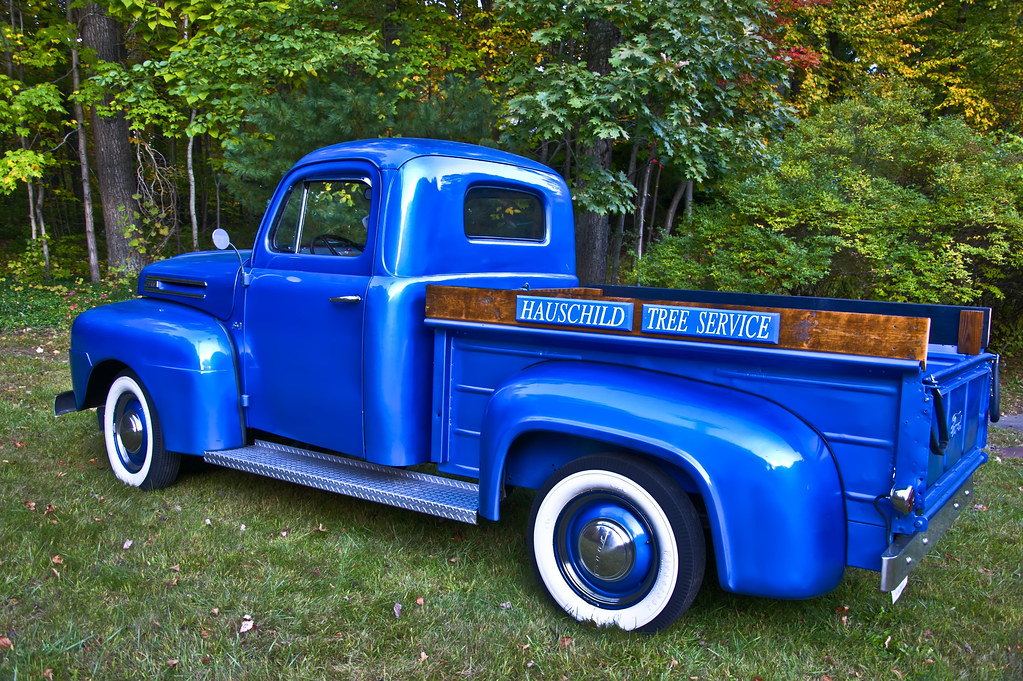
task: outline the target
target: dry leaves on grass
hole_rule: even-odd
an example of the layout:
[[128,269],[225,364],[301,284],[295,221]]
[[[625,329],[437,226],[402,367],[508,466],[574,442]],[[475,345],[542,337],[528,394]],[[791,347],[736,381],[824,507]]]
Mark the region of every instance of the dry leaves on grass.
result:
[[245,615],[241,624],[239,628],[239,634],[246,633],[257,627],[251,615]]
[[400,619],[402,612],[402,604],[395,602],[393,608],[394,615],[396,619]]

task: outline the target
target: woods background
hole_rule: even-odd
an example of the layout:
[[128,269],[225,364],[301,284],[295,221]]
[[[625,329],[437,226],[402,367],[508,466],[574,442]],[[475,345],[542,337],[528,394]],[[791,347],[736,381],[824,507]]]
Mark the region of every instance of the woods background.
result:
[[1023,342],[1023,5],[1009,0],[662,0],[553,2],[544,0],[413,0],[330,2],[315,0],[113,0],[90,3],[5,0],[0,81],[0,289],[74,285],[127,277],[152,260],[209,246],[209,231],[225,226],[237,244],[249,244],[274,184],[291,164],[316,146],[381,135],[438,137],[497,146],[538,159],[563,173],[575,195],[581,280],[668,286],[995,306],[996,350],[1020,353]]

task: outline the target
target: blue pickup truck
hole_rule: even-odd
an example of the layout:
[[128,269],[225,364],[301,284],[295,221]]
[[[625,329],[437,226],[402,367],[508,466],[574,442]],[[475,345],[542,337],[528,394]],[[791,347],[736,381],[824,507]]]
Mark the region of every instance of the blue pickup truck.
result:
[[538,580],[556,604],[578,620],[652,632],[668,626],[691,605],[702,582],[709,552],[723,590],[776,598],[808,598],[836,588],[847,565],[881,572],[880,587],[897,597],[911,572],[970,500],[972,475],[986,459],[987,422],[997,419],[997,356],[986,352],[991,312],[975,308],[609,286],[583,287],[576,278],[572,204],[560,175],[541,164],[492,149],[439,141],[391,139],[346,143],[311,152],[284,177],[271,200],[251,250],[239,251],[218,231],[216,251],[183,255],[150,265],[139,275],[138,298],[83,312],[73,326],[70,361],[73,390],[55,397],[57,415],[97,407],[111,468],[127,484],[150,490],[174,483],[182,456],[468,523],[500,519],[502,500],[512,486],[536,489],[526,541]]

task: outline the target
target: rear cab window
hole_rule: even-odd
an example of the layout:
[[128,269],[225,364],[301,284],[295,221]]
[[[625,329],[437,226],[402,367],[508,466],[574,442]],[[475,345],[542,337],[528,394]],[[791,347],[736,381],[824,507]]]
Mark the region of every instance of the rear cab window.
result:
[[508,240],[541,242],[546,239],[547,223],[543,199],[539,196],[529,192],[501,187],[480,186],[470,188],[465,197],[463,215],[465,235],[472,240]]

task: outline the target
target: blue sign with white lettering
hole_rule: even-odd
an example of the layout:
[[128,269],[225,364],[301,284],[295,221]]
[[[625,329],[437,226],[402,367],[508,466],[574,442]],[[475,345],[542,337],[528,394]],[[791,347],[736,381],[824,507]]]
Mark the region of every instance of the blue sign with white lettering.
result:
[[516,320],[520,322],[538,323],[572,327],[591,328],[631,332],[633,325],[633,304],[622,302],[528,296],[516,296]]
[[780,327],[780,313],[712,309],[650,304],[644,304],[643,309],[642,332],[705,338],[716,338],[750,342],[778,344]]

